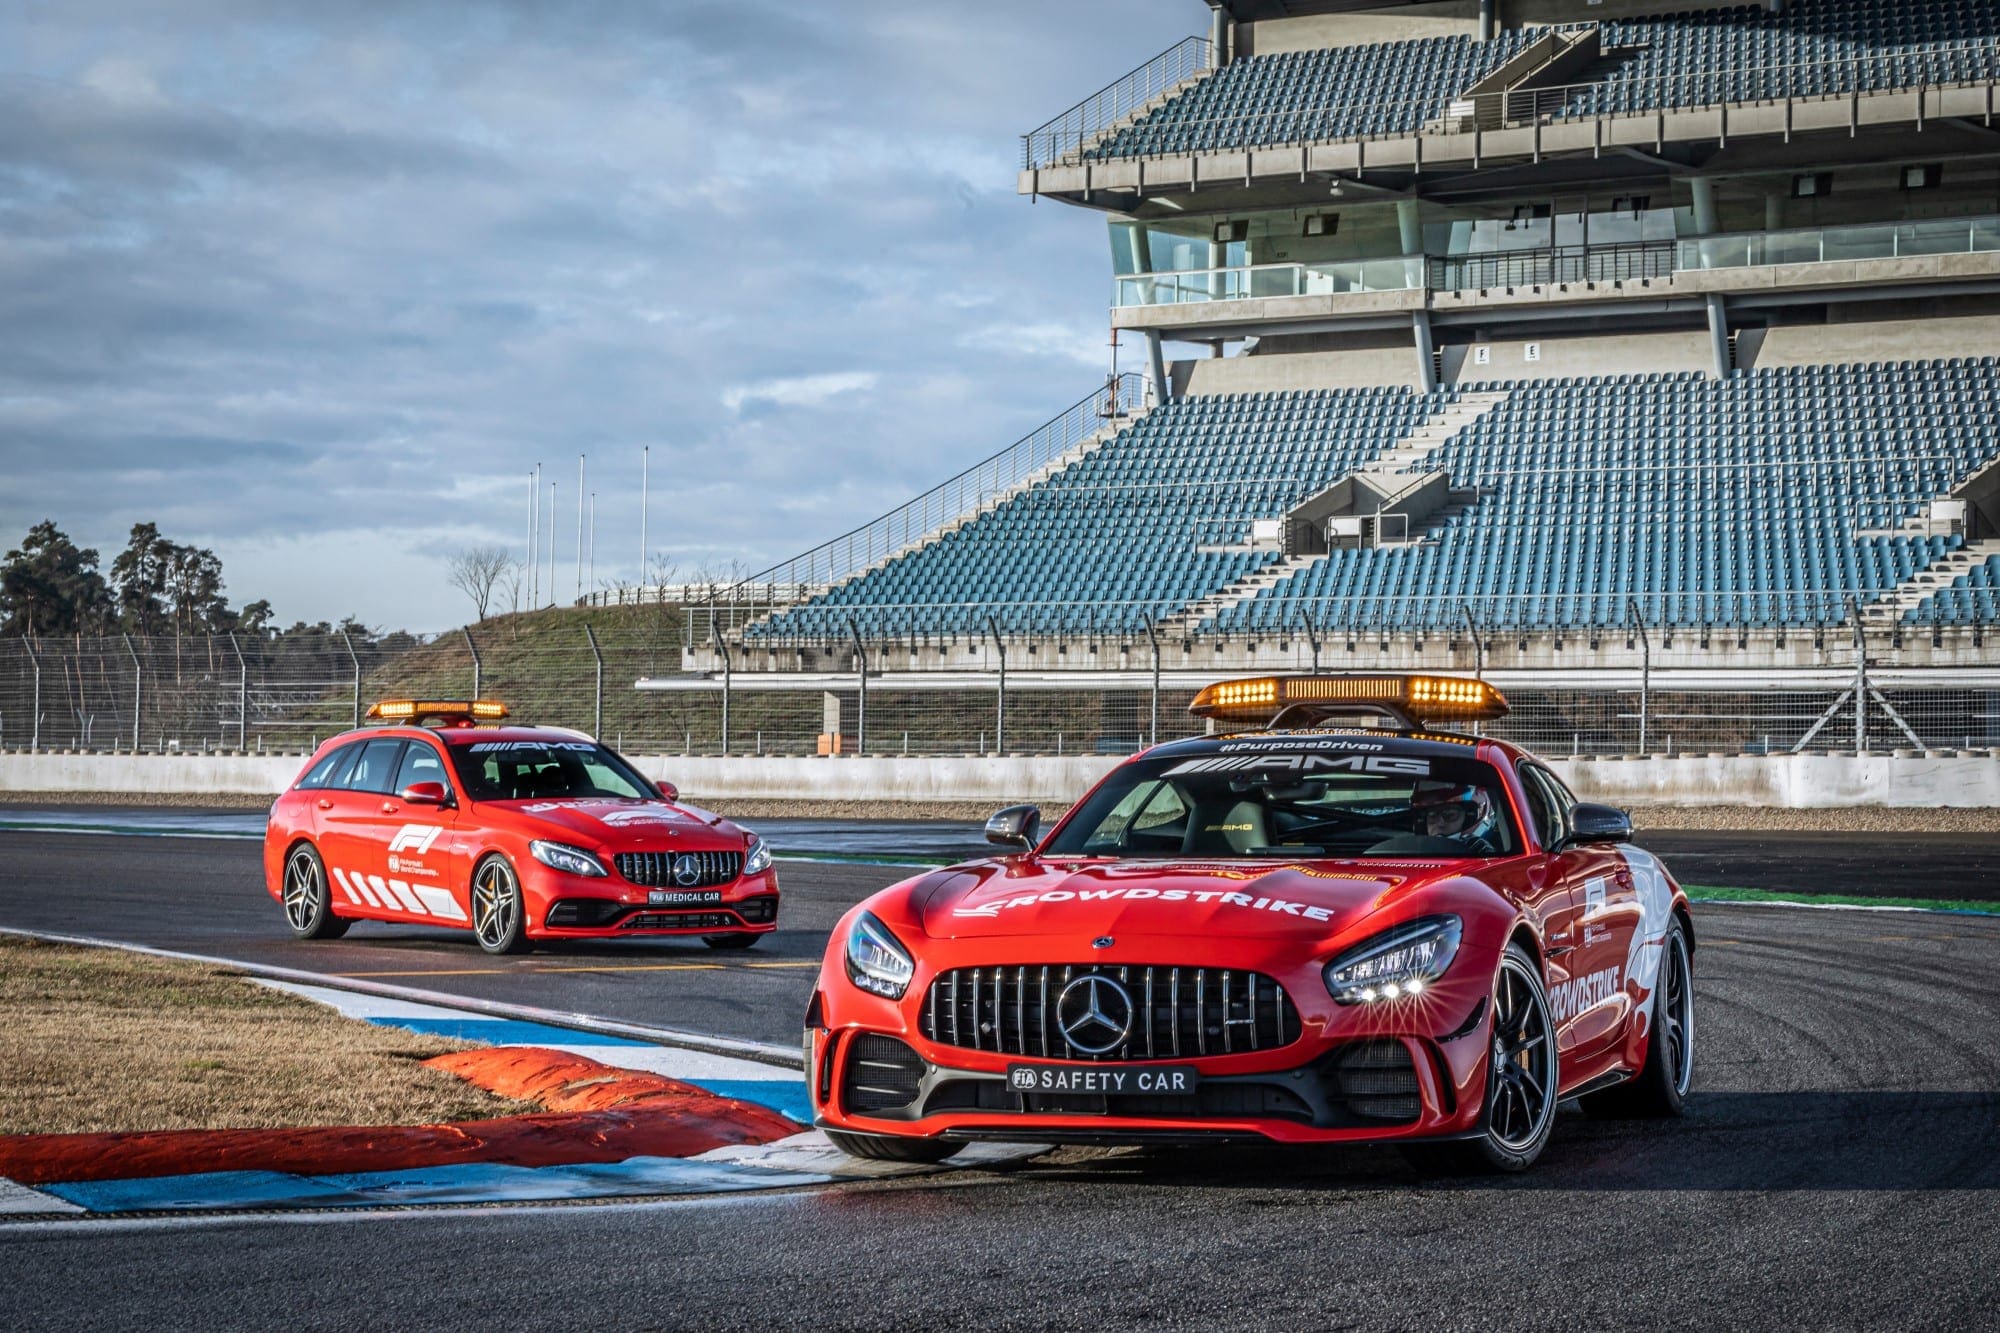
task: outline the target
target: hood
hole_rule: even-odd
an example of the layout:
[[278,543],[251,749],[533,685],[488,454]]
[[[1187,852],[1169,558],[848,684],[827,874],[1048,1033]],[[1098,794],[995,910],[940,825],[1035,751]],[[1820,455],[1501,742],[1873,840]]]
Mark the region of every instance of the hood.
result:
[[745,833],[735,825],[707,811],[656,800],[604,798],[535,800],[508,804],[514,812],[546,828],[548,837],[622,850],[681,848],[696,850],[741,849]]
[[926,934],[934,938],[967,939],[1046,935],[1068,941],[1105,936],[1323,937],[1336,933],[1415,889],[1458,874],[1456,862],[1317,862],[1263,865],[1238,862],[1143,862],[1103,863],[1022,857],[961,867],[941,874],[915,904]]

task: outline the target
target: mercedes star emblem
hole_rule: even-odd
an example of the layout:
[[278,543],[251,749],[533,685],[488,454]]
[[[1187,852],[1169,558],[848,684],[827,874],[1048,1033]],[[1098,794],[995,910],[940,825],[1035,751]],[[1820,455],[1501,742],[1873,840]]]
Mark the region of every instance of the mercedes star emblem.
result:
[[701,866],[697,857],[690,854],[683,854],[676,858],[673,864],[674,881],[681,886],[693,886],[701,879]]
[[1084,1055],[1104,1055],[1122,1046],[1129,1036],[1134,1016],[1134,1006],[1130,995],[1120,983],[1110,977],[1093,973],[1076,978],[1063,988],[1057,1001],[1057,1018],[1060,1029],[1071,1048]]

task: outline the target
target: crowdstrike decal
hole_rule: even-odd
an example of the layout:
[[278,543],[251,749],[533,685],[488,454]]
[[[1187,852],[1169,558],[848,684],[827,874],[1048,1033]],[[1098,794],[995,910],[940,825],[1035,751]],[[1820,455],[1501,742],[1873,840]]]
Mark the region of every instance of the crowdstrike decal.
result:
[[1162,902],[1208,904],[1281,914],[1318,922],[1332,921],[1332,909],[1271,897],[1259,897],[1235,891],[1170,889],[1135,887],[1076,890],[1051,890],[955,909],[953,916],[996,920],[1002,912],[1015,908],[1075,902],[1158,900]]
[[1612,967],[1562,982],[1549,992],[1550,1007],[1556,1024],[1560,1025],[1568,1022],[1590,1008],[1611,998],[1618,992],[1622,968]]

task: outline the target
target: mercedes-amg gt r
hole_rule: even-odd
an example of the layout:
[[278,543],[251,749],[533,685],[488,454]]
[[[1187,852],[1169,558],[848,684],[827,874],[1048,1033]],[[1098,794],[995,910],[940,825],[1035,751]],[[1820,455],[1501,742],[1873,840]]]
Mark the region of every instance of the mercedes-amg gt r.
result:
[[340,734],[323,744],[271,810],[265,841],[265,884],[297,938],[335,939],[359,919],[465,928],[489,954],[517,952],[547,940],[675,935],[698,936],[714,948],[746,948],[777,927],[779,891],[770,848],[755,835],[714,814],[680,803],[673,784],[649,781],[615,752],[584,734],[561,728],[498,726],[507,709],[494,701],[399,701],[376,704],[369,715],[385,724]]
[[1295,1143],[1395,1141],[1430,1163],[1519,1171],[1541,1155],[1563,1098],[1600,1113],[1678,1115],[1689,1092],[1693,1061],[1693,928],[1686,897],[1655,857],[1631,845],[1631,821],[1619,810],[1579,802],[1552,770],[1513,745],[1428,727],[1502,717],[1506,700],[1482,681],[1411,676],[1316,676],[1225,682],[1199,694],[1194,712],[1260,728],[1160,745],[1119,765],[1043,837],[1031,806],[1000,811],[986,831],[1013,853],[927,872],[877,893],[846,914],[832,935],[806,1019],[807,1074],[816,1121],[843,1150],[862,1157],[940,1161],[967,1141],[1134,1142],[1243,1138]]

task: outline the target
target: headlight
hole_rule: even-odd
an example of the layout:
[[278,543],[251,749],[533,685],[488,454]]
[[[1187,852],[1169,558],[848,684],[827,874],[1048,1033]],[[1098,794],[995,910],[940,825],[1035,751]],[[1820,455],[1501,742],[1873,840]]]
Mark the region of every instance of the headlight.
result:
[[848,933],[844,948],[847,976],[859,989],[890,999],[901,999],[914,975],[914,964],[909,954],[886,927],[870,914],[864,913],[856,918]]
[[747,854],[741,873],[745,876],[758,874],[772,867],[773,855],[769,844],[754,833],[747,833]]
[[579,848],[559,843],[537,840],[530,843],[530,851],[536,860],[554,869],[579,876],[592,877],[605,877],[607,872],[603,864],[592,854]]
[[1370,1003],[1418,994],[1444,973],[1454,957],[1461,938],[1463,922],[1454,915],[1418,919],[1376,937],[1336,957],[1325,967],[1324,980],[1333,999],[1340,1004]]

